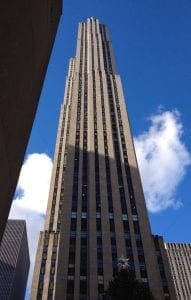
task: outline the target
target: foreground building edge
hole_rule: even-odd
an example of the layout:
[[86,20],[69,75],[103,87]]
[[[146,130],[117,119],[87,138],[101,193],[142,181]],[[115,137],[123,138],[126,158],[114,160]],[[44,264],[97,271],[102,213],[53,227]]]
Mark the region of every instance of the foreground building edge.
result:
[[124,99],[120,77],[117,75],[110,40],[106,26],[99,23],[97,19],[89,18],[87,22],[79,24],[76,58],[71,59],[66,85],[64,103],[61,109],[49,198],[44,230],[40,235],[32,286],[32,299],[96,299],[103,293],[112,277],[117,270],[117,259],[122,256],[129,257],[130,271],[135,273],[136,277],[149,286],[153,296],[157,299],[164,299],[161,281],[143,193]]
[[0,7],[0,18],[1,22],[0,31],[0,80],[1,84],[0,89],[1,100],[0,119],[0,156],[1,160],[0,181],[0,192],[1,196],[0,207],[0,241],[1,241],[8,217],[11,205],[25,153],[32,127],[41,91],[56,33],[62,11],[62,0],[31,0],[27,1],[19,0],[14,1],[2,1]]

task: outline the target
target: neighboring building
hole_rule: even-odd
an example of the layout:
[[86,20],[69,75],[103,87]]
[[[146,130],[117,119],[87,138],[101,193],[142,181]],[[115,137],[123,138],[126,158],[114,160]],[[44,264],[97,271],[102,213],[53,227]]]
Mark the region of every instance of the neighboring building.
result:
[[191,244],[181,243],[165,243],[172,275],[175,287],[176,295],[176,299],[181,300],[190,300],[191,298]]
[[26,288],[29,269],[30,262],[28,245],[26,229],[26,224],[24,220],[8,220],[2,240],[0,248],[0,299],[13,300],[20,300],[24,299],[25,295]]
[[170,267],[166,249],[165,250],[165,245],[162,237],[157,235],[153,236],[153,237],[155,245],[156,254],[161,278],[163,289],[165,299],[175,300],[177,299],[176,296],[175,289],[173,281],[173,279]]
[[12,1],[1,1],[0,6],[0,105],[0,193],[1,197],[0,204],[0,242],[6,225],[12,200],[15,190],[32,126],[48,64],[49,59],[53,45],[57,28],[61,13],[62,5],[62,0],[16,0]]
[[79,23],[76,58],[71,59],[66,85],[64,103],[61,110],[47,212],[44,230],[40,235],[33,280],[32,299],[97,299],[108,286],[109,281],[117,270],[117,260],[122,256],[129,258],[130,272],[134,272],[136,277],[148,285],[155,299],[164,299],[163,291],[152,237],[132,138],[123,93],[120,77],[116,72],[111,43],[106,26],[99,23],[97,19],[89,18],[86,23]]

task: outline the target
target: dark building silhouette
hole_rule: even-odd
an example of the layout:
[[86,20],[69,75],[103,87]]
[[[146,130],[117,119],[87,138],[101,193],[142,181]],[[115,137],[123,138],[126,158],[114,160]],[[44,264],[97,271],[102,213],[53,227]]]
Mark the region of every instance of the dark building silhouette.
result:
[[33,280],[32,299],[86,299],[97,300],[108,287],[108,283],[117,271],[118,259],[123,256],[129,258],[129,270],[150,289],[155,299],[164,299],[164,295],[146,208],[136,157],[120,78],[116,70],[111,42],[108,32],[107,27],[94,18],[90,18],[85,22],[79,24],[76,56],[70,62],[65,92],[64,102],[61,109],[49,197],[44,230],[40,235]]
[[53,45],[62,9],[62,0],[15,0],[13,1],[1,1],[0,4],[0,166],[0,232],[0,240],[1,240],[8,216],[12,200],[15,190],[19,174],[36,111],[49,59]]
[[30,263],[27,237],[26,228],[26,224],[24,220],[8,220],[4,233],[0,247],[0,299],[13,300],[20,300],[24,299],[25,294]]
[[154,235],[153,236],[155,247],[157,260],[159,268],[162,285],[163,286],[164,298],[167,299],[175,300],[177,299],[175,290],[175,286],[173,280],[173,275],[171,271],[170,262],[168,258],[167,248],[162,236]]

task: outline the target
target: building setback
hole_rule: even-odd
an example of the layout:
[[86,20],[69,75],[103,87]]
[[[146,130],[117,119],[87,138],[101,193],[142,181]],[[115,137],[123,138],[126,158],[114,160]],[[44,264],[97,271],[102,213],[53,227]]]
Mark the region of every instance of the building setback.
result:
[[26,224],[24,220],[8,220],[6,227],[1,244],[0,249],[0,299],[15,300],[20,300],[24,299],[25,294],[30,263],[27,237],[26,228]]
[[152,237],[133,143],[123,93],[120,77],[117,73],[114,60],[111,43],[106,26],[99,23],[98,19],[90,18],[84,23],[80,23],[78,32],[76,57],[70,60],[69,70],[66,84],[64,102],[61,109],[49,197],[44,230],[40,235],[33,280],[32,299],[96,299],[103,293],[112,277],[117,272],[117,260],[122,256],[129,258],[130,272],[134,272],[136,277],[148,285],[155,299],[164,299],[163,291]]
[[0,204],[0,242],[6,225],[12,200],[15,190],[32,126],[46,71],[56,32],[61,13],[62,5],[62,0],[15,0],[13,1],[1,1],[0,5],[0,98],[0,163],[1,167],[0,172],[0,193],[1,197]]
[[153,236],[158,264],[159,267],[161,280],[163,288],[164,295],[165,299],[177,300],[175,299],[177,299],[176,295],[175,290],[173,279],[170,266],[166,249],[165,244],[163,240],[162,236],[154,235],[156,236]]
[[190,300],[191,298],[191,244],[181,243],[165,243],[166,248],[170,266],[173,279],[175,288],[176,295],[176,299],[181,300]]

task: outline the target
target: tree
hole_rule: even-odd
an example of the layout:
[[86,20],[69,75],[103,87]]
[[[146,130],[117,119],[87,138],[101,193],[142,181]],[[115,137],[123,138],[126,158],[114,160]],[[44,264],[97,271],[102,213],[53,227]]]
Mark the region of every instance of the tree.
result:
[[147,287],[141,282],[135,279],[134,275],[126,269],[122,269],[115,275],[113,280],[109,282],[109,284],[108,288],[105,293],[106,297],[105,298],[109,300],[109,299],[114,300],[144,300],[149,300],[153,299],[153,298],[148,287]]
[[108,289],[105,291],[105,295],[104,299],[111,300],[150,300],[154,300],[151,293],[149,289],[144,283],[139,281],[135,278],[134,273],[130,272],[128,269],[129,265],[128,263],[128,259],[121,258],[119,261],[118,266],[119,271],[109,283]]

